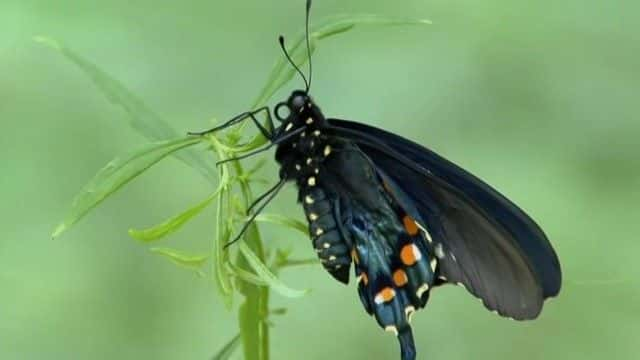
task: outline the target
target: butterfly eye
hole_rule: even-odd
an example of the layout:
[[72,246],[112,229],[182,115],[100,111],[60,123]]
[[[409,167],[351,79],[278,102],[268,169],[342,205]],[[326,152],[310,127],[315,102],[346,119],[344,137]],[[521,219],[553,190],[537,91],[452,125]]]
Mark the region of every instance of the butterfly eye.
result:
[[287,119],[289,116],[291,112],[290,108],[288,107],[287,103],[282,102],[278,104],[277,104],[274,110],[275,115],[277,119],[281,122]]

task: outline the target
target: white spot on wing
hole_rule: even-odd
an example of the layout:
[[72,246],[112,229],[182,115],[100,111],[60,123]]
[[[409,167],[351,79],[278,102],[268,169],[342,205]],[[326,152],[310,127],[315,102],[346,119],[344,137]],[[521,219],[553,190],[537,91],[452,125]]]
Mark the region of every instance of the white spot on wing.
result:
[[426,228],[416,221],[417,222],[415,222],[418,227],[425,235],[426,239],[430,245],[433,241],[432,238],[430,234],[427,230]]
[[405,310],[405,315],[409,323],[410,322],[411,322],[413,314],[415,313],[415,307],[414,307],[410,305],[406,307],[405,306],[404,312]]
[[425,284],[422,285],[417,289],[416,294],[418,298],[421,298],[422,295],[429,290],[429,285],[425,283]]
[[444,258],[445,255],[443,249],[442,244],[438,243],[439,244],[436,244],[434,249],[436,257],[440,259]]
[[433,257],[430,261],[430,265],[432,272],[436,272],[435,271],[437,264],[437,260],[434,258]]
[[391,326],[387,326],[383,329],[387,332],[390,332],[394,334],[396,336],[398,336],[398,331],[396,327],[389,325]]

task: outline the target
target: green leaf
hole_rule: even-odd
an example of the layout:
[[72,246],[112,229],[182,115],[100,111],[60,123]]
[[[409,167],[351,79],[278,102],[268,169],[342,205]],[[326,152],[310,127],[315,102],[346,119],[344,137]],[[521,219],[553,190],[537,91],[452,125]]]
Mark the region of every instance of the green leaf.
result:
[[166,257],[174,263],[180,266],[196,271],[199,275],[203,275],[201,269],[206,262],[209,256],[207,255],[196,255],[186,254],[178,250],[173,249],[169,248],[160,248],[156,247],[150,249],[151,252]]
[[237,348],[240,343],[240,334],[238,334],[232,338],[217,354],[212,357],[212,360],[228,360]]
[[[424,25],[431,24],[429,20],[421,19],[399,18],[367,14],[358,15],[340,16],[331,18],[319,25],[311,27],[309,40],[311,53],[315,51],[317,45],[317,41],[348,31],[359,25],[365,24],[386,26],[397,25]],[[280,57],[272,69],[267,81],[254,103],[254,108],[263,104],[284,85],[293,78],[296,72],[294,68],[290,66],[284,57]],[[305,36],[302,32],[288,49],[290,55],[296,65],[301,67],[308,61]]]
[[[143,101],[127,89],[123,84],[91,62],[54,39],[38,36],[33,39],[57,51],[74,64],[87,76],[91,79],[94,84],[110,102],[122,108],[129,116],[129,125],[139,133],[152,141],[158,141],[176,138],[182,135],[177,133],[163,118],[145,105]],[[203,176],[212,182],[215,180],[215,170],[196,152],[190,150],[177,155],[179,159],[198,170]]]
[[296,298],[301,297],[307,294],[309,290],[296,290],[289,287],[279,280],[256,255],[243,241],[239,241],[239,247],[240,251],[258,277],[262,279],[269,287],[283,296],[291,298]]
[[160,239],[178,230],[186,223],[201,212],[203,210],[220,194],[220,188],[215,192],[203,201],[181,213],[159,224],[147,229],[141,230],[129,229],[129,235],[135,239],[144,242],[152,242]]
[[64,221],[56,227],[52,235],[53,239],[57,237],[86,215],[92,209],[124,185],[139,175],[157,162],[176,151],[199,143],[203,139],[198,137],[189,137],[150,144],[141,149],[116,158],[99,171],[94,177],[81,191],[73,201],[70,211]]
[[255,219],[255,221],[260,222],[264,222],[271,223],[283,226],[300,232],[306,236],[308,235],[308,228],[307,224],[299,220],[293,219],[286,216],[275,214],[259,214]]
[[268,286],[268,283],[261,278],[254,274],[230,263],[229,264],[232,273],[237,276],[241,280],[254,285],[261,286]]

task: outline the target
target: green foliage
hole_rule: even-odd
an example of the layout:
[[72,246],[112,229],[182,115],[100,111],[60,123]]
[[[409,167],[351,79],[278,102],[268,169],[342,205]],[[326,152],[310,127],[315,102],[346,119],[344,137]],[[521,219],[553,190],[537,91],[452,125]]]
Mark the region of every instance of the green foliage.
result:
[[[178,250],[167,248],[152,247],[149,251],[163,256],[180,266],[188,268],[202,275],[202,268],[208,259],[212,259],[213,279],[225,304],[231,309],[235,292],[245,296],[238,313],[240,333],[217,354],[214,359],[228,359],[241,339],[245,360],[269,360],[269,327],[266,319],[269,313],[269,290],[273,289],[282,296],[294,298],[303,296],[309,291],[292,289],[277,278],[277,270],[292,266],[318,264],[317,260],[290,260],[288,252],[277,249],[275,261],[271,266],[267,265],[265,251],[256,223],[251,224],[237,247],[225,248],[235,230],[237,218],[246,219],[246,208],[253,198],[250,185],[259,167],[246,171],[236,160],[218,166],[216,191],[206,199],[176,216],[146,230],[129,230],[131,237],[145,243],[154,242],[176,231],[217,199],[216,209],[215,232],[210,257],[206,255],[188,255]],[[267,142],[259,135],[240,145],[243,125],[234,131],[211,134],[200,137],[178,138],[176,131],[118,81],[84,58],[53,40],[39,36],[36,40],[56,50],[81,69],[110,101],[124,109],[130,117],[129,126],[150,140],[173,138],[177,139],[148,145],[141,150],[114,159],[89,182],[73,202],[70,213],[54,232],[54,238],[73,225],[97,205],[145,170],[175,151],[206,141],[218,160],[225,160],[244,152],[254,150]],[[321,40],[343,33],[361,24],[396,25],[429,24],[426,20],[397,19],[371,15],[359,15],[333,18],[310,30],[310,50],[314,52]],[[281,57],[274,66],[253,107],[262,106],[295,75],[294,69]],[[188,150],[178,155],[181,160],[198,171],[209,180],[213,179],[211,168],[198,152]],[[307,228],[303,222],[278,215],[262,214],[255,220],[279,225],[307,234]],[[289,50],[295,63],[300,67],[307,61],[304,36],[300,35]],[[235,261],[230,255],[236,251]]]
[[230,359],[237,347],[240,343],[240,334],[238,334],[232,338],[217,354],[213,356],[212,360],[226,360]]
[[213,200],[217,198],[221,191],[218,190],[201,202],[179,214],[153,227],[142,230],[130,229],[128,234],[133,238],[143,242],[152,242],[160,239],[180,229],[183,225],[202,212]]
[[141,149],[116,158],[103,167],[75,198],[70,211],[63,222],[59,224],[53,232],[52,237],[56,238],[83,217],[92,209],[123,186],[156,163],[174,152],[201,142],[199,138],[188,137],[179,139],[150,144]]
[[155,247],[150,249],[151,252],[166,257],[174,263],[178,265],[195,271],[198,275],[203,276],[204,274],[201,269],[207,260],[209,256],[207,255],[196,255],[186,254],[179,250],[172,249],[168,248],[163,248]]

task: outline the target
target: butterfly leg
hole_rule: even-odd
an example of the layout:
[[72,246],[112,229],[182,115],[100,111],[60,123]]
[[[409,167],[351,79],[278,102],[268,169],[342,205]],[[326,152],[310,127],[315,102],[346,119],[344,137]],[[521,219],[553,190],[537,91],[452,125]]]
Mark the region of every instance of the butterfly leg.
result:
[[[222,130],[246,120],[247,119],[251,119],[264,137],[270,140],[274,139],[274,124],[268,107],[264,106],[256,110],[242,113],[235,116],[226,122],[211,129],[199,132],[189,132],[188,135],[200,136],[215,132]],[[263,112],[266,114],[266,119],[268,128],[260,123],[260,122],[255,116]]]

